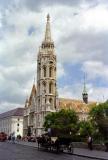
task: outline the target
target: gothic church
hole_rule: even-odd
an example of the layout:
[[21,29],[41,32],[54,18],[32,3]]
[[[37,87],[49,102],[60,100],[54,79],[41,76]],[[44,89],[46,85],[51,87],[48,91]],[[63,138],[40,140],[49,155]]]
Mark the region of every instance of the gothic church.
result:
[[24,116],[23,133],[25,137],[28,133],[28,130],[30,130],[31,134],[36,136],[40,135],[45,132],[44,131],[43,125],[45,117],[49,112],[55,112],[63,108],[64,109],[69,109],[67,108],[73,109],[77,112],[81,120],[82,119],[86,119],[88,115],[89,108],[92,103],[88,102],[88,95],[86,90],[86,86],[84,84],[84,89],[82,94],[83,98],[83,100],[75,100],[62,98],[58,98],[56,83],[56,73],[57,69],[56,64],[56,56],[54,43],[51,36],[50,19],[50,17],[48,13],[47,18],[45,36],[40,48],[39,47],[39,51],[37,59],[37,88],[34,82],[29,99],[26,99],[24,110]]

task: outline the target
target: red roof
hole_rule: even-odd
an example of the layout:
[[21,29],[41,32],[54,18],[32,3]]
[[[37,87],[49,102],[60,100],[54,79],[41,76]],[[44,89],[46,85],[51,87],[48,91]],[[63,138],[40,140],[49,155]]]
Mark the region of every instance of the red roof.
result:
[[24,108],[18,108],[5,112],[1,114],[0,115],[0,119],[13,116],[23,116]]

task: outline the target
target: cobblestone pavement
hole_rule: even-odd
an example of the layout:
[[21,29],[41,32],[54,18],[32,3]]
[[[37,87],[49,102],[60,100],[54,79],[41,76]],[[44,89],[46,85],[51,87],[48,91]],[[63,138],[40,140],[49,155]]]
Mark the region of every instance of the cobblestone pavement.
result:
[[30,147],[21,145],[15,144],[4,142],[0,142],[0,160],[92,160],[91,158],[87,158],[76,156],[65,154],[58,154],[52,153],[41,151],[39,151],[35,148]]

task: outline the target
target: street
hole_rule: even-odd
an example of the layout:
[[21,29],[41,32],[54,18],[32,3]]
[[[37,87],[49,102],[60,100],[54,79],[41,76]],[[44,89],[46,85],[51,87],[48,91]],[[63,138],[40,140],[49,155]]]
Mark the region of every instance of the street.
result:
[[30,159],[35,160],[92,160],[91,158],[87,158],[76,156],[65,154],[57,154],[43,151],[39,151],[35,148],[30,147],[28,146],[24,146],[16,144],[14,144],[6,142],[0,142],[0,160],[32,160]]

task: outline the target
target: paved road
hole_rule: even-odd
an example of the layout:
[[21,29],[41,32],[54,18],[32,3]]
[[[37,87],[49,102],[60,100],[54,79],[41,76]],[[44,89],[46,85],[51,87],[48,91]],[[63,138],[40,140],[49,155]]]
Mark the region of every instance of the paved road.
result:
[[26,146],[22,146],[22,145],[15,144],[4,142],[0,142],[0,160],[91,160],[93,159],[89,158],[88,159],[83,157],[74,156],[72,155],[62,154],[48,153],[50,152],[39,151],[35,148],[30,147]]

